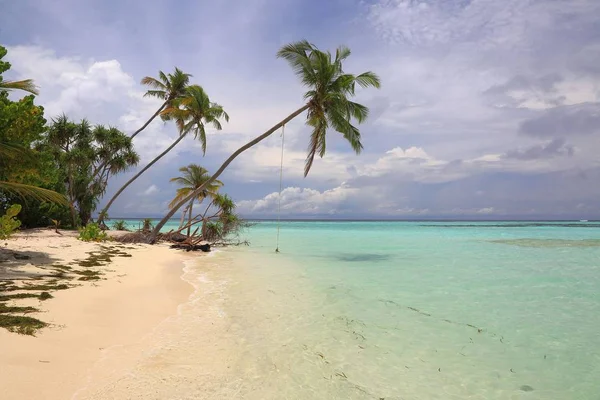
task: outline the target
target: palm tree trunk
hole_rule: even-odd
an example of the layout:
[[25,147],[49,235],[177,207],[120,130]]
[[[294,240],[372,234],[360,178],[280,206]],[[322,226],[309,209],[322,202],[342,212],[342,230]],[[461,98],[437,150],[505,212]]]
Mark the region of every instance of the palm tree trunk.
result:
[[177,211],[180,208],[190,200],[195,197],[205,189],[209,185],[218,178],[231,162],[244,151],[259,143],[280,128],[308,109],[309,105],[307,104],[302,107],[291,114],[286,118],[261,135],[241,147],[237,150],[226,160],[212,177],[182,200],[173,207],[171,209],[167,214],[155,227],[147,241],[151,244],[155,243],[157,237],[160,230]]
[[152,116],[147,122],[130,136],[131,140],[132,139],[145,129],[159,114],[165,107],[169,101],[165,101],[161,106]]
[[78,227],[75,206],[74,207],[75,199],[73,188],[74,182],[72,171],[72,167],[69,163],[67,176],[68,182],[68,193],[69,207],[71,216],[72,228],[77,229]]
[[[191,223],[192,217],[192,211],[194,199],[193,197],[191,201],[190,200],[189,208],[188,213],[189,211],[188,218],[188,223]],[[191,232],[191,226],[192,225],[188,226],[187,235],[189,239]]]
[[[160,113],[165,107],[169,101],[165,101],[161,106],[151,117],[147,122],[130,136],[131,140],[132,139],[146,128]],[[102,171],[108,164],[111,160],[108,160],[104,162],[104,163],[97,167],[96,171],[94,172],[92,176],[92,181],[96,177],[98,173]]]
[[[121,187],[110,200],[104,208],[99,214],[99,218],[98,223],[101,223],[106,216],[109,209],[113,203],[124,190],[140,176],[153,165],[159,160],[176,146],[176,145],[187,135],[183,134],[175,141],[164,151],[148,164]],[[185,201],[189,200],[189,198]]]

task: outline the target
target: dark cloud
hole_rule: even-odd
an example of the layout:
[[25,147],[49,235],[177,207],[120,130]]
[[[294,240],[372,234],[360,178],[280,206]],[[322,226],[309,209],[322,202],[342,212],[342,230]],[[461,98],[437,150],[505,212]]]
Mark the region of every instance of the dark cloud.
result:
[[544,111],[541,116],[522,122],[519,128],[519,133],[530,136],[539,137],[556,137],[580,135],[590,135],[600,132],[600,103],[588,103],[574,105],[557,107]]
[[[521,107],[528,101],[533,99],[551,106],[558,106],[563,105],[566,97],[558,92],[556,85],[564,81],[564,77],[557,73],[550,73],[537,77],[533,76],[517,75],[513,77],[503,84],[495,85],[491,87],[483,92],[484,97],[492,106],[511,107]],[[512,96],[514,92],[524,94],[519,97]]]
[[551,158],[559,156],[573,156],[574,152],[574,146],[567,144],[565,138],[559,138],[553,140],[548,143],[533,146],[523,149],[512,150],[507,152],[502,157],[506,159],[527,160],[531,160]]
[[503,84],[494,86],[485,91],[484,94],[489,94],[493,95],[498,94],[503,94],[515,90],[533,90],[545,92],[556,92],[555,85],[558,83],[563,81],[564,79],[559,73],[551,73],[539,77],[535,77],[520,75],[515,76]]

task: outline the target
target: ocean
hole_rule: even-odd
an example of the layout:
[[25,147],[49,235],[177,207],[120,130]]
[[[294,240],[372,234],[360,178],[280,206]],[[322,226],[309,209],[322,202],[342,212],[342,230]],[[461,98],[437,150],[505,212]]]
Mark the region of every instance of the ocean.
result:
[[220,249],[208,255],[192,255],[187,265],[185,278],[197,288],[189,303],[180,306],[179,314],[155,338],[138,367],[116,385],[135,388],[142,398],[337,399],[600,399],[600,222],[290,222],[280,224],[279,253],[275,253],[277,222],[258,222],[242,235],[251,245]]

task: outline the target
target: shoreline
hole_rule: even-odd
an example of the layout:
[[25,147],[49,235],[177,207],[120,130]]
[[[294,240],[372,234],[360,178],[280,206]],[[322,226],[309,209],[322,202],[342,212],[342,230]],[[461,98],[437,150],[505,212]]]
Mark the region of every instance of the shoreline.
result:
[[69,284],[75,286],[64,290],[51,291],[52,298],[42,301],[36,298],[10,300],[5,304],[38,308],[41,312],[27,314],[50,324],[37,332],[35,337],[10,332],[0,328],[0,385],[3,389],[3,399],[41,398],[54,399],[80,398],[86,391],[103,383],[134,364],[143,341],[162,323],[178,313],[179,306],[187,302],[195,289],[184,277],[186,273],[185,261],[193,258],[162,245],[116,245],[111,242],[87,243],[75,239],[76,232],[63,231],[59,236],[51,230],[36,229],[18,234],[4,248],[30,255],[31,259],[8,265],[1,263],[0,281],[9,277],[17,282],[31,282],[39,276],[48,276],[47,268],[58,265],[79,265],[107,247],[116,248],[108,262],[95,268],[102,274],[96,280],[71,280]]

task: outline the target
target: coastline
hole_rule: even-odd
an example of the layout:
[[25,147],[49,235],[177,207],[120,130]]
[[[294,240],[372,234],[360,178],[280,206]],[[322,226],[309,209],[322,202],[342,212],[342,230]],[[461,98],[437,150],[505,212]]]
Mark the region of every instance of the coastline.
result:
[[[79,398],[89,387],[99,385],[134,364],[142,340],[165,320],[178,313],[178,306],[187,301],[194,289],[184,278],[184,260],[191,258],[162,245],[128,245],[119,250],[123,256],[112,257],[108,264],[98,267],[102,274],[100,279],[91,281],[75,281],[75,287],[51,292],[53,298],[43,301],[36,299],[20,299],[9,303],[39,308],[41,312],[30,315],[50,324],[32,336],[23,335],[0,329],[0,385],[3,389],[3,399],[41,398],[50,399]],[[1,279],[16,271],[25,271],[29,276],[42,266],[73,263],[111,243],[87,243],[76,240],[74,232],[63,232],[59,235],[50,230],[24,231],[6,243],[8,249],[31,255],[31,260],[23,260],[19,267],[3,267]],[[115,350],[119,352],[118,357],[111,355]]]

